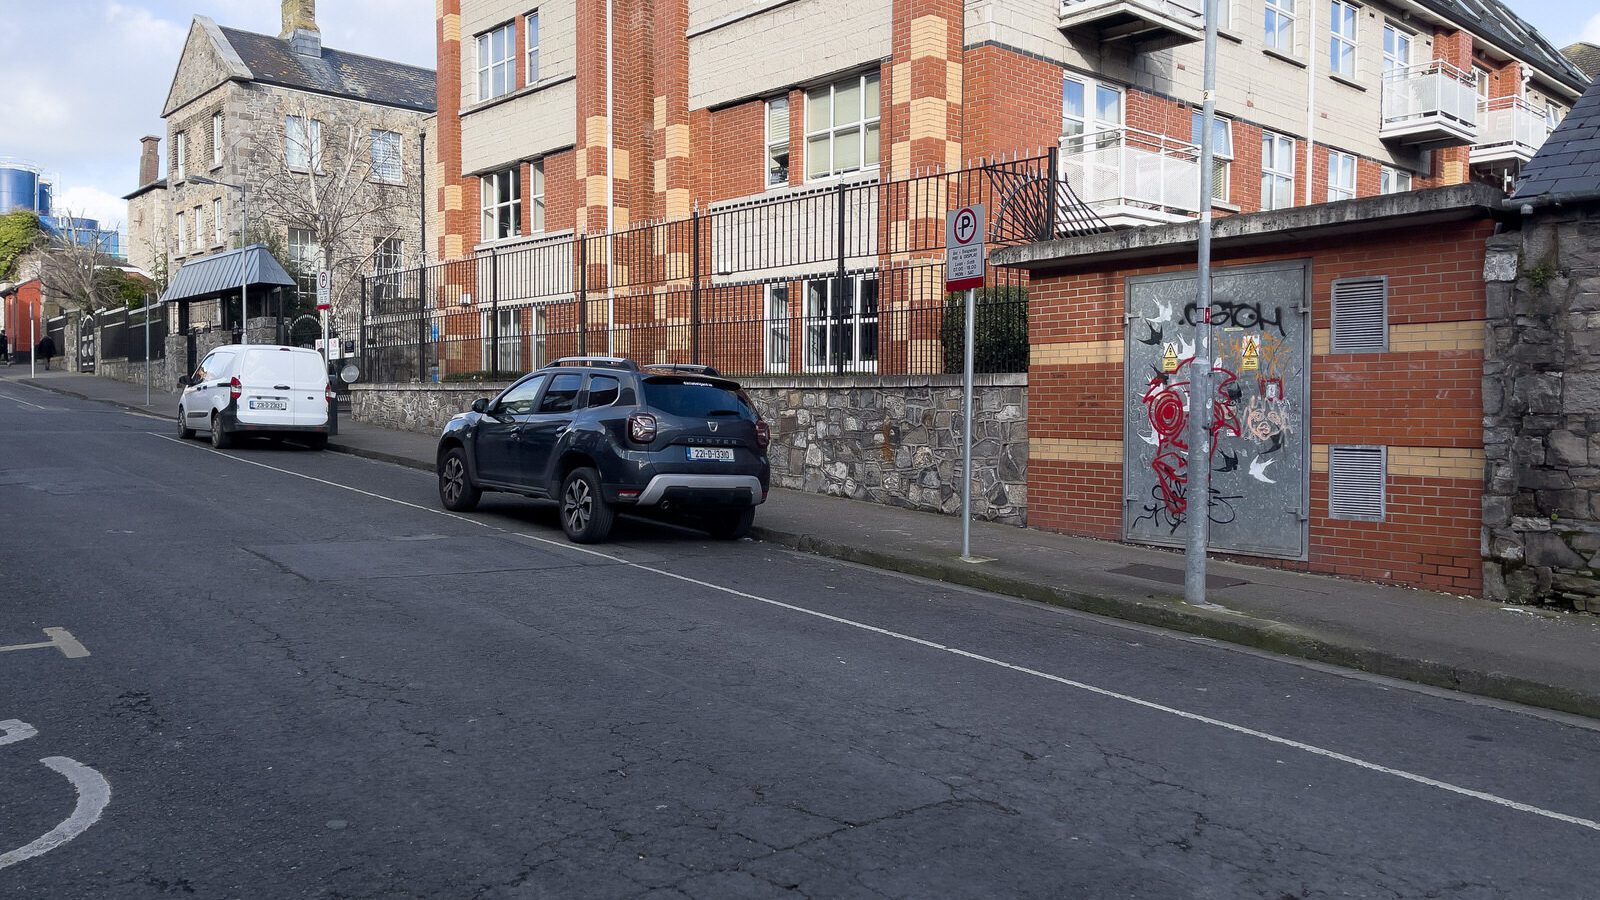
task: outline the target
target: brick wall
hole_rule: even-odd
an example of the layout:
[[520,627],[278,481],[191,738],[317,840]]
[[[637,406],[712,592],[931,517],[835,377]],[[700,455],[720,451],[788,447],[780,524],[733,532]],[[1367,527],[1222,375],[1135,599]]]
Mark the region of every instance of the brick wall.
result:
[[[1472,593],[1483,589],[1479,559],[1479,508],[1482,489],[1483,243],[1493,226],[1471,222],[1430,226],[1425,235],[1392,232],[1313,240],[1273,249],[1244,251],[1217,248],[1218,269],[1270,261],[1310,259],[1312,295],[1309,430],[1310,533],[1308,560],[1267,560],[1273,565]],[[1035,274],[1030,332],[1030,525],[1113,540],[1123,533],[1123,436],[1126,411],[1124,320],[1126,280],[1134,276],[1192,270],[1192,250],[1182,258],[1131,268],[1096,270],[1088,262],[1065,274]],[[1381,523],[1332,519],[1328,512],[1327,447],[1346,443],[1389,447],[1387,514]],[[1390,352],[1336,355],[1328,353],[1332,282],[1338,278],[1388,275]]]

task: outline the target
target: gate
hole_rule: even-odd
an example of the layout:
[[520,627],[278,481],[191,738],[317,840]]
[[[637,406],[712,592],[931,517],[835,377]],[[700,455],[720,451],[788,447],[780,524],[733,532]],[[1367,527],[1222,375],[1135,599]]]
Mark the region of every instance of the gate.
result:
[[79,321],[78,367],[80,372],[93,374],[96,370],[97,352],[97,342],[96,338],[97,330],[96,319],[92,316],[84,316]]
[[[1309,263],[1293,262],[1213,269],[1214,381],[1209,499],[1210,545],[1213,550],[1297,559],[1306,558],[1309,511]],[[1194,366],[1195,272],[1129,278],[1127,290],[1125,431],[1124,436],[1125,540],[1152,544],[1183,545],[1190,498],[1187,491],[1189,386]]]

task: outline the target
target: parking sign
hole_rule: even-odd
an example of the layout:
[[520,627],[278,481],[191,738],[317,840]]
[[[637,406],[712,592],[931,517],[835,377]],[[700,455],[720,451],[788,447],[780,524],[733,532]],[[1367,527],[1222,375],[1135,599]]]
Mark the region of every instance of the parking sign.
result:
[[978,288],[983,286],[986,263],[985,240],[985,210],[981,203],[950,210],[947,217],[946,242],[947,269],[946,288],[951,291]]
[[331,308],[331,280],[329,270],[319,270],[317,274],[317,309],[322,310],[327,310]]

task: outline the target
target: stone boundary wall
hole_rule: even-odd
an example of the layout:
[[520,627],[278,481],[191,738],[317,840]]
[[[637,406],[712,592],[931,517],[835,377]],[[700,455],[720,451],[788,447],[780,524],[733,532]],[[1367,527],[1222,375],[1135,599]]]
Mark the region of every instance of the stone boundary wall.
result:
[[1549,604],[1600,613],[1600,273],[1600,205],[1544,211],[1525,219],[1521,230],[1490,237],[1484,269],[1488,301],[1488,337],[1484,381],[1485,487],[1482,499],[1485,593],[1490,599]]
[[[774,486],[950,514],[960,510],[961,386],[959,375],[825,377],[782,375],[739,379],[772,429],[771,463]],[[977,376],[974,397],[977,421],[974,433],[974,516],[1020,526],[1027,522],[1027,375],[985,375]],[[450,417],[470,407],[475,398],[493,396],[506,386],[502,383],[455,384],[357,384],[352,387],[352,415],[357,421],[424,434],[437,434]]]

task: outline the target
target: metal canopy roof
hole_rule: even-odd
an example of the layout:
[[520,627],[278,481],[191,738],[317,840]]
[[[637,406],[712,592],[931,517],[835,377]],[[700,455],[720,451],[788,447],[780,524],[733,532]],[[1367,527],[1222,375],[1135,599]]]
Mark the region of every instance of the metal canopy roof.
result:
[[188,261],[182,265],[161,299],[163,303],[209,298],[239,291],[242,282],[245,287],[269,286],[292,286],[296,284],[263,244],[254,245]]

